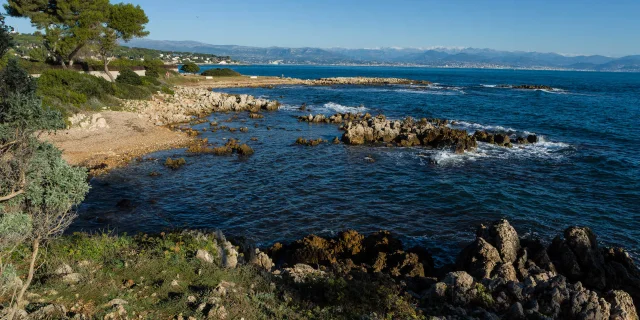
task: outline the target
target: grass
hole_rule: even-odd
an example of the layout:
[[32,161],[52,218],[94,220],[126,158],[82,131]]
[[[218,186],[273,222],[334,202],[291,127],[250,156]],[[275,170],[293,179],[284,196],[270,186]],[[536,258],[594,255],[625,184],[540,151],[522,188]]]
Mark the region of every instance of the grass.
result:
[[[179,315],[201,319],[210,311],[223,306],[228,319],[353,319],[365,317],[372,319],[418,319],[422,317],[410,298],[400,293],[400,288],[388,276],[361,274],[347,277],[330,273],[326,277],[298,284],[247,264],[240,264],[234,269],[223,268],[218,253],[218,235],[189,232],[182,232],[150,236],[141,234],[136,236],[105,234],[90,235],[79,233],[62,237],[47,243],[40,259],[43,263],[37,271],[35,281],[30,290],[28,311],[53,303],[64,305],[73,314],[83,314],[89,318],[103,318],[115,309],[106,303],[120,298],[128,302],[122,306],[130,318],[155,319],[169,319]],[[81,276],[77,284],[68,284],[54,272],[65,263]],[[28,247],[21,247],[12,258],[19,272],[24,273],[29,254]],[[199,249],[207,250],[215,258],[213,263],[203,262],[194,257]],[[227,295],[220,295],[218,285],[224,285],[227,289]],[[8,303],[8,297],[0,297],[0,309]],[[209,301],[203,309],[198,308]]]

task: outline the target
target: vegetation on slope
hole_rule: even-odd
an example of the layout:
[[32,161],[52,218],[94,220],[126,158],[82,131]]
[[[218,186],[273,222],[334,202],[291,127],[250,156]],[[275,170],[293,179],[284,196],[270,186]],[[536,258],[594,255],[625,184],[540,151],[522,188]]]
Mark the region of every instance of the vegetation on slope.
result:
[[241,76],[241,74],[240,73],[228,68],[216,68],[214,69],[209,69],[204,71],[201,75],[205,76],[220,77],[228,77]]
[[[316,278],[309,276],[305,282],[296,282],[290,278],[272,274],[257,266],[249,264],[239,264],[234,267],[225,267],[224,250],[220,245],[226,241],[221,234],[205,234],[194,232],[182,232],[156,235],[118,236],[105,234],[89,235],[78,233],[60,238],[49,243],[42,259],[45,263],[37,272],[27,308],[32,313],[45,305],[64,306],[66,316],[83,315],[87,318],[101,319],[107,316],[119,315],[147,319],[173,319],[177,316],[216,319],[354,319],[367,314],[372,319],[407,319],[420,318],[409,297],[400,294],[396,284],[386,276],[345,278],[332,274]],[[16,261],[24,261],[31,254],[26,246],[15,253]],[[207,261],[204,255],[198,255],[198,250],[206,250],[212,260]],[[50,316],[61,317],[55,310],[63,310],[59,308],[49,308]],[[251,259],[248,255],[239,254],[238,261]]]

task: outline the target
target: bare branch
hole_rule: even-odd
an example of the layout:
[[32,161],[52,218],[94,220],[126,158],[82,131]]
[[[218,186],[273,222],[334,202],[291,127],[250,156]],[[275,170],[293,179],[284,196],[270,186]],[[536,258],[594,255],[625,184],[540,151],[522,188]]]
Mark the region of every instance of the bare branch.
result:
[[20,190],[11,192],[11,193],[5,196],[0,197],[0,202],[4,202],[12,199],[24,193],[24,189],[22,189]]

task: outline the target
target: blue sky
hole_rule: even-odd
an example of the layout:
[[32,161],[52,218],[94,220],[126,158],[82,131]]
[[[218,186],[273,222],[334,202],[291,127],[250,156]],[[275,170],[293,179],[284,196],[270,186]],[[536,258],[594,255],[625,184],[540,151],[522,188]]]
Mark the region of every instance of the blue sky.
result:
[[[150,18],[148,29],[152,34],[147,38],[161,40],[194,40],[214,44],[230,44],[260,46],[369,48],[374,47],[429,47],[434,46],[467,47],[563,53],[568,54],[598,54],[614,56],[640,54],[640,0],[617,0],[603,1],[581,0],[534,1],[520,0],[443,0],[439,1],[419,0],[280,0],[276,1],[256,0],[235,1],[197,0],[132,0],[128,2],[141,5]],[[7,22],[22,32],[32,31],[28,20],[7,18]]]

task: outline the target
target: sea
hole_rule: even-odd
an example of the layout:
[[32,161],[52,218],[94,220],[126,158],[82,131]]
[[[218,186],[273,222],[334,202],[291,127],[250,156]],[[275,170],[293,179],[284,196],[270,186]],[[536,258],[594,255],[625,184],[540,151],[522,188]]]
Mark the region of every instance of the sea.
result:
[[[264,113],[264,119],[250,119],[247,113],[213,113],[208,119],[234,128],[249,127],[249,132],[210,131],[208,122],[192,126],[212,143],[223,144],[232,137],[248,144],[256,151],[251,157],[200,155],[189,155],[182,149],[155,152],[127,166],[91,180],[91,191],[78,209],[79,216],[69,231],[109,231],[120,233],[154,233],[179,229],[220,230],[229,236],[243,237],[264,248],[274,243],[292,241],[310,234],[331,236],[350,228],[366,234],[389,229],[409,246],[418,245],[428,248],[438,263],[452,262],[459,250],[474,239],[477,226],[503,218],[508,219],[522,237],[540,238],[547,243],[574,224],[592,228],[601,246],[624,246],[637,261],[640,254],[640,73],[626,73],[389,67],[259,65],[230,67],[244,75],[289,77],[307,79],[345,76],[392,77],[431,81],[432,85],[340,86],[317,87],[290,85],[262,88],[222,88],[215,91],[280,100],[280,110]],[[479,130],[508,133],[512,138],[534,134],[540,138],[536,144],[503,148],[481,142],[475,152],[456,154],[450,151],[417,147],[354,146],[326,143],[311,148],[294,144],[298,137],[331,140],[342,135],[338,125],[298,122],[297,117],[310,114],[331,114],[357,111],[399,119],[409,116],[448,119],[451,127],[467,130],[470,135]],[[187,164],[176,171],[163,167],[166,157],[185,157]],[[522,84],[548,85],[553,90],[522,90],[509,87]]]

